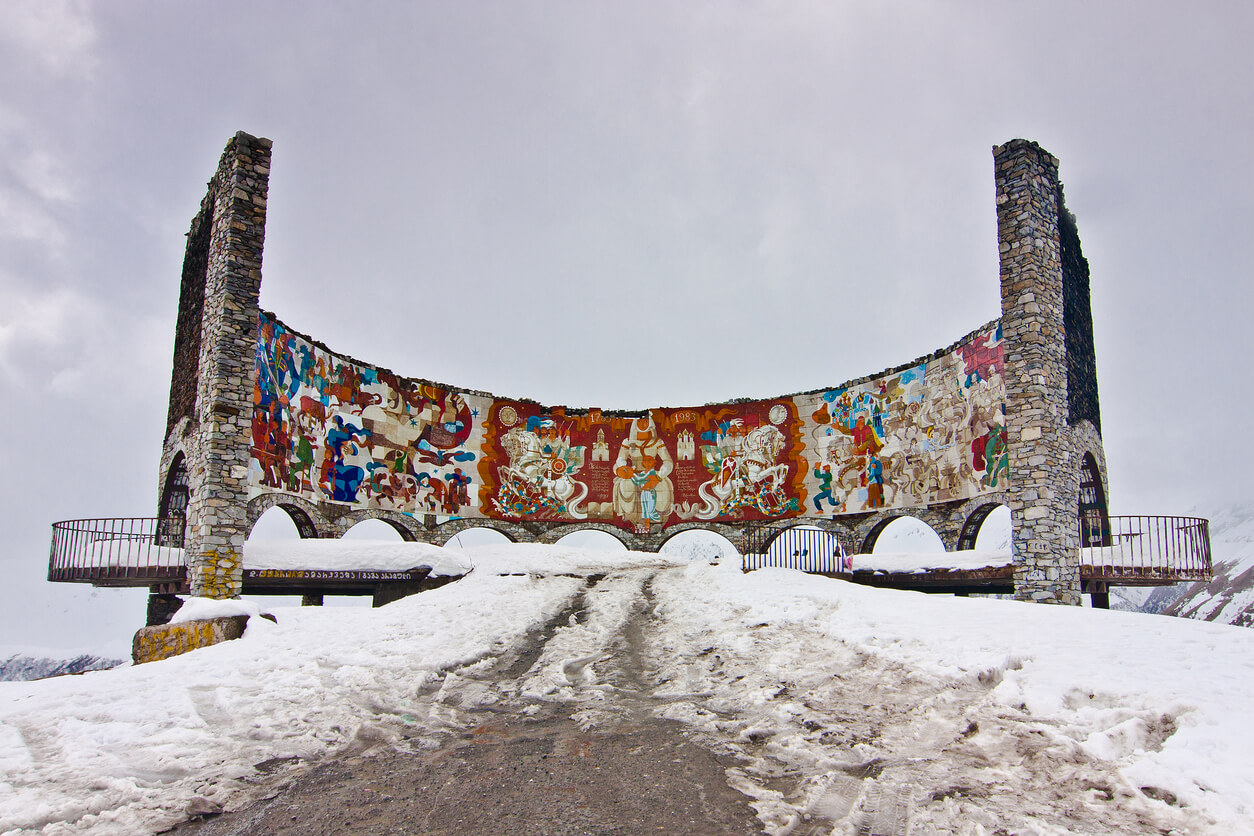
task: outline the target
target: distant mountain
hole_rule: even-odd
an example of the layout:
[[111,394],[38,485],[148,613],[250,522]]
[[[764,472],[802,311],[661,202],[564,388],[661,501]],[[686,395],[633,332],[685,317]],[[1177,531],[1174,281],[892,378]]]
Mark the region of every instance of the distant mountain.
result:
[[0,662],[0,681],[28,681],[69,674],[77,674],[89,671],[107,669],[123,664],[123,660],[105,658],[88,654],[82,654],[70,659],[59,659],[21,655],[13,655]]
[[1112,609],[1157,614],[1161,613],[1174,602],[1191,586],[1187,582],[1175,585],[1160,587],[1113,587],[1110,591],[1110,603]]
[[[1211,516],[1213,579],[1208,583],[1199,582],[1155,589],[1138,607],[1129,607],[1144,612],[1153,612],[1241,626],[1254,626],[1254,505],[1224,508]],[[1127,597],[1138,590],[1120,589],[1118,595]]]

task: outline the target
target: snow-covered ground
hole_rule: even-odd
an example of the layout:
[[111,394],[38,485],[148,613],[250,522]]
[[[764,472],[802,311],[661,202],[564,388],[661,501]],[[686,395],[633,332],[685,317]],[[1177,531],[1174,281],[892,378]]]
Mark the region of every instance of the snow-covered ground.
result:
[[[830,821],[835,833],[851,832],[860,809],[907,807],[918,832],[1021,833],[1107,832],[1254,833],[1254,736],[1244,715],[1254,674],[1254,632],[1238,628],[1144,615],[878,590],[774,568],[742,575],[734,560],[716,566],[629,552],[609,553],[533,545],[468,549],[475,570],[457,582],[377,609],[275,609],[279,624],[253,618],[245,638],[158,663],[29,683],[0,683],[0,832],[141,834],[174,824],[195,795],[229,805],[241,801],[275,758],[318,759],[390,743],[421,747],[465,723],[475,707],[514,699],[576,701],[590,726],[612,713],[617,690],[605,678],[629,621],[643,619],[644,653],[658,713],[686,723],[703,741],[737,755],[727,778],[748,795],[770,833],[790,833],[805,816]],[[588,616],[557,627],[526,674],[496,686],[475,675],[537,641],[539,627],[582,600]],[[607,574],[595,585],[574,575]]]
[[463,575],[473,567],[458,551],[424,543],[389,540],[302,539],[285,541],[248,541],[244,550],[244,565],[245,569],[403,571],[420,567],[431,567],[431,577]]
[[948,552],[898,552],[877,550],[871,554],[857,554],[852,557],[853,569],[892,573],[921,573],[937,569],[970,570],[1007,566],[1012,563],[1011,552],[1007,549],[997,551],[959,550]]

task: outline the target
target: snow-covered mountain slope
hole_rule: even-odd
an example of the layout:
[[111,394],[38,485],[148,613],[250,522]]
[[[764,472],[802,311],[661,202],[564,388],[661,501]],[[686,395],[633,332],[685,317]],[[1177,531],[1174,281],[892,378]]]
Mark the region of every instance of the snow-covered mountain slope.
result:
[[1151,614],[1159,614],[1172,604],[1191,586],[1187,582],[1170,586],[1158,587],[1111,587],[1110,601],[1112,609]]
[[75,674],[112,668],[122,664],[123,660],[105,658],[90,654],[82,654],[69,658],[53,658],[20,654],[11,654],[6,657],[0,655],[0,681],[28,681],[69,674]]
[[1212,582],[1188,584],[1175,601],[1161,611],[1166,614],[1247,627],[1254,626],[1254,504],[1225,508],[1211,517],[1212,554],[1214,573]]

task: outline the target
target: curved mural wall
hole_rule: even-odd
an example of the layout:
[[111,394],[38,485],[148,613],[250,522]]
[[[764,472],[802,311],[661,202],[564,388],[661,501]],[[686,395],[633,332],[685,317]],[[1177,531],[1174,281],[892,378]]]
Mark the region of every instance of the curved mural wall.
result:
[[962,500],[1005,489],[1008,469],[1001,328],[992,322],[951,347],[908,366],[831,389],[758,400],[631,412],[554,408],[408,378],[336,354],[264,312],[260,316],[256,346],[248,498],[277,492],[314,501],[440,517],[480,517],[511,521],[604,522],[643,534],[681,521],[739,522],[854,513]]

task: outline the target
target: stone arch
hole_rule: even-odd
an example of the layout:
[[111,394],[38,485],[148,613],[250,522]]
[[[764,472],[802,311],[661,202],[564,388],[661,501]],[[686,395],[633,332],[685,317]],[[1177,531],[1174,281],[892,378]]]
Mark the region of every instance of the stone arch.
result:
[[398,533],[405,542],[424,541],[422,525],[411,517],[403,513],[381,509],[369,508],[350,512],[337,519],[333,533],[326,535],[341,537],[350,529],[359,523],[369,520],[377,520],[386,524]]
[[[488,525],[478,525],[463,528],[453,533],[441,543],[436,540],[431,541],[446,548],[452,548],[456,549],[465,548],[467,544],[458,539],[464,534],[469,534],[473,535],[488,532],[500,538],[503,543],[512,544],[517,541],[511,539],[509,534],[494,526]],[[493,545],[498,544],[490,538],[487,545]],[[468,545],[474,546],[482,544],[472,542]]]
[[862,545],[862,553],[867,554],[872,553],[884,532],[895,522],[906,519],[914,520],[927,527],[937,539],[941,546],[941,551],[948,551],[943,534],[937,530],[936,525],[924,516],[906,513],[891,515],[879,521],[867,534]]
[[190,500],[189,475],[184,452],[180,449],[175,454],[167,471],[161,494],[158,515],[161,521],[158,536],[159,540],[158,545],[170,545],[180,547],[184,544],[185,537],[187,508]]
[[[623,542],[621,538],[613,533],[598,528],[577,526],[572,526],[562,532],[560,537],[554,543],[595,550],[604,550],[613,551],[615,545],[625,550],[630,550],[631,546]],[[576,543],[570,542],[573,538],[582,542]],[[579,535],[596,535],[591,537],[583,537]],[[591,545],[586,541],[591,540]]]
[[440,525],[432,537],[432,541],[445,546],[455,537],[462,532],[480,529],[491,530],[503,535],[512,543],[526,541],[527,537],[520,537],[518,531],[512,529],[516,527],[496,521],[488,521],[470,520],[464,519],[450,520]]
[[689,521],[668,525],[662,532],[662,538],[658,544],[658,548],[671,540],[676,536],[691,531],[704,531],[718,534],[731,542],[732,540],[723,529],[727,526],[714,525],[697,521]]
[[1005,503],[997,502],[988,502],[979,506],[967,517],[960,534],[957,545],[957,550],[974,550],[980,529],[990,514],[999,507],[1003,507]]
[[356,536],[365,531],[371,532],[369,536],[376,538],[387,538],[393,533],[403,541],[412,541],[412,534],[402,526],[389,519],[381,519],[376,517],[364,516],[357,519],[347,520],[338,534],[339,539],[343,539],[352,534]]
[[[686,535],[697,535],[702,534],[717,538],[730,547],[730,554],[722,554],[727,550],[719,543],[720,556],[727,557],[733,557],[739,555],[740,549],[734,540],[721,532],[709,527],[697,525],[692,525],[676,531],[667,530],[667,535],[658,548],[658,552],[662,553],[668,545],[678,542],[676,538],[682,538]],[[710,543],[716,542],[711,539]]]
[[267,494],[250,500],[247,505],[246,526],[249,533],[263,513],[275,507],[282,509],[291,519],[302,539],[313,539],[328,536],[336,527],[322,515],[314,505],[302,499],[280,494]]
[[588,521],[581,523],[557,526],[550,529],[537,538],[538,542],[552,544],[557,542],[567,535],[582,531],[600,531],[613,537],[621,543],[626,550],[647,551],[653,550],[642,547],[640,543],[623,529],[611,524]]
[[390,517],[371,517],[368,519],[376,519],[385,523],[395,530],[400,536],[402,540],[409,542],[415,541],[417,539],[414,533],[409,527]]

